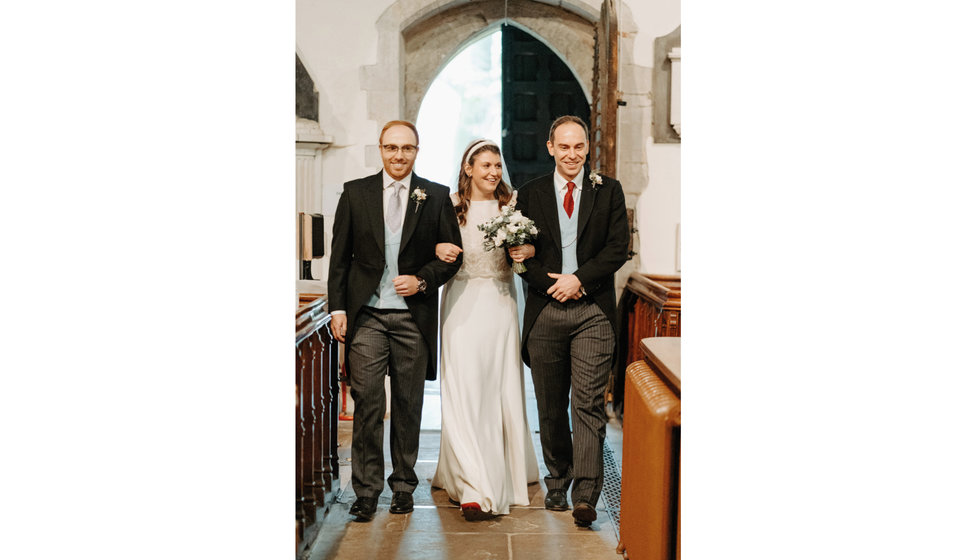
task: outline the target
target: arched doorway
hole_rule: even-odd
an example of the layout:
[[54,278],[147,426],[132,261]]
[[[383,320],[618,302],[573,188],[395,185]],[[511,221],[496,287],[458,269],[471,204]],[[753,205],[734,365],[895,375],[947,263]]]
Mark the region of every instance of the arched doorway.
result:
[[476,138],[487,138],[501,144],[501,33],[499,28],[488,28],[462,47],[446,64],[432,82],[421,101],[416,124],[419,130],[422,145],[416,163],[417,172],[428,179],[443,183],[455,191],[460,159],[467,143]]
[[550,124],[558,116],[572,114],[590,122],[590,106],[577,74],[547,44],[519,26],[505,23],[481,31],[446,63],[432,82],[421,101],[417,121],[424,147],[420,152],[417,167],[421,175],[454,187],[460,158],[465,145],[474,138],[486,137],[502,145],[508,182],[516,188],[533,178],[550,172],[555,166],[546,146]]
[[[549,47],[572,72],[591,106],[591,158],[597,168],[615,175],[616,161],[616,115],[618,107],[617,71],[618,67],[617,20],[612,0],[605,0],[597,7],[584,0],[563,0],[560,4],[539,0],[477,0],[461,3],[450,0],[438,0],[420,7],[405,0],[396,0],[377,21],[379,35],[377,64],[362,67],[362,83],[368,92],[368,110],[380,123],[393,118],[417,119],[422,100],[435,77],[460,48],[488,29],[504,25],[513,26],[528,33]],[[402,41],[391,40],[399,34]]]

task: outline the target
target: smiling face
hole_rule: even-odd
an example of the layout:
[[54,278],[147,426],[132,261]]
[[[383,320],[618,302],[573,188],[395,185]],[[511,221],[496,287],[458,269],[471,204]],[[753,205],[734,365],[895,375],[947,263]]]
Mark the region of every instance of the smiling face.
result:
[[379,149],[383,162],[384,169],[394,180],[402,180],[411,173],[417,154],[417,140],[412,130],[405,125],[394,125],[384,132]]
[[575,122],[568,122],[560,125],[555,129],[553,139],[547,142],[549,153],[555,158],[557,172],[564,178],[569,181],[573,180],[585,164],[589,146],[585,130]]
[[502,165],[500,156],[489,150],[484,150],[475,155],[472,165],[467,164],[464,170],[467,175],[472,178],[472,187],[471,198],[479,200],[488,200],[493,198],[493,194],[500,182],[502,173]]

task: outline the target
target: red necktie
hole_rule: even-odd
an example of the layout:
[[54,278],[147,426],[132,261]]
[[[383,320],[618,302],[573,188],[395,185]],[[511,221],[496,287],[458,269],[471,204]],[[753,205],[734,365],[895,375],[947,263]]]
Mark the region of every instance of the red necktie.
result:
[[563,206],[568,216],[571,217],[574,209],[573,190],[575,186],[574,182],[568,182],[566,185],[567,189],[566,193],[564,197]]

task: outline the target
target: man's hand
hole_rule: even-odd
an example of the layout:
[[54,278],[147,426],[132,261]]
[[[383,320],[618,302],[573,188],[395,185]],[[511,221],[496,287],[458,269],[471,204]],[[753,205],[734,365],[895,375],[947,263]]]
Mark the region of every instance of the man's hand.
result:
[[462,251],[462,248],[452,243],[438,243],[436,246],[436,256],[442,261],[449,263],[453,263]]
[[548,273],[549,277],[556,279],[556,281],[546,292],[559,302],[564,302],[570,299],[576,300],[581,297],[581,281],[573,274],[566,274]]
[[393,283],[396,294],[402,297],[408,297],[414,295],[418,292],[418,280],[416,276],[412,275],[400,275],[394,278]]
[[332,314],[330,326],[334,338],[342,342],[346,342],[345,339],[347,328],[347,314]]
[[518,246],[510,247],[508,250],[509,255],[514,262],[520,263],[527,259],[534,257],[535,253],[534,245],[530,244],[523,244]]

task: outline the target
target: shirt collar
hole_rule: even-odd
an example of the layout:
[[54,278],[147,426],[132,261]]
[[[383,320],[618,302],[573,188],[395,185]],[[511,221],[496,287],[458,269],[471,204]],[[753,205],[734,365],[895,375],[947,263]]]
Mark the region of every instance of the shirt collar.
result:
[[[563,196],[566,189],[567,181],[556,169],[553,174],[556,193]],[[575,189],[572,193],[576,193],[581,190],[584,178],[585,166],[583,166],[575,177],[572,182],[575,183]]]
[[[383,189],[388,190],[396,181],[396,180],[389,175],[386,170],[382,170]],[[403,179],[397,181],[403,184],[407,188],[409,187],[413,173],[411,173]]]

